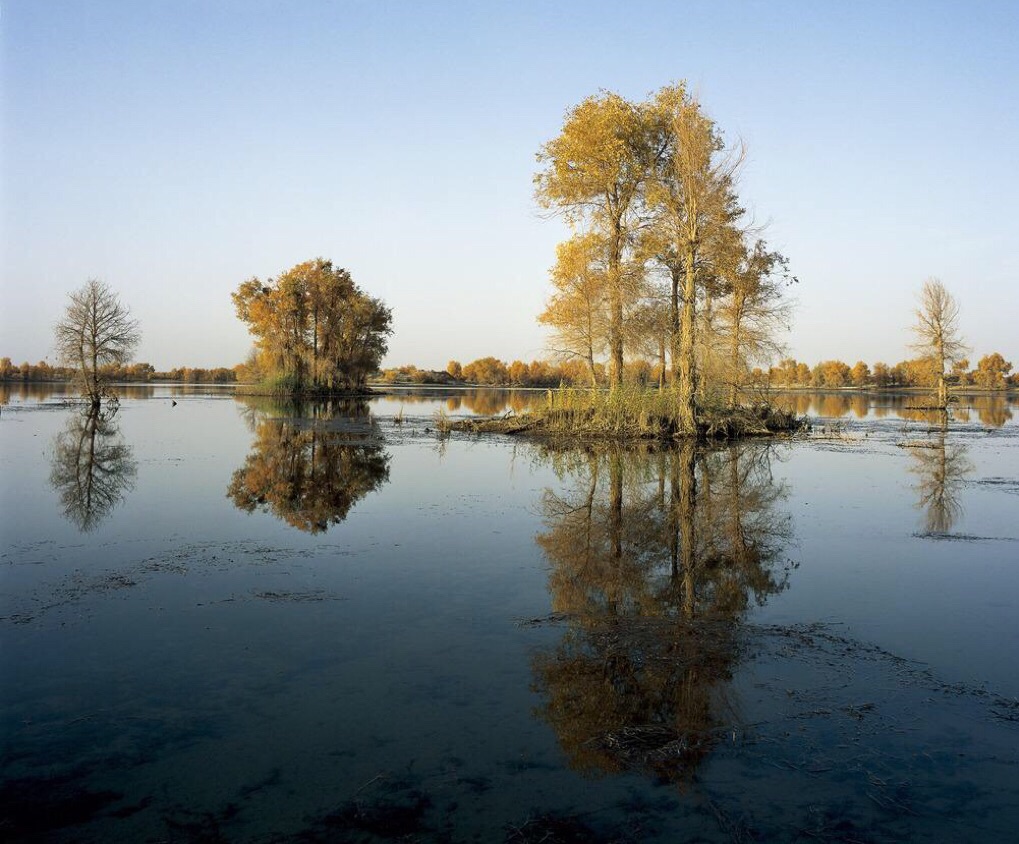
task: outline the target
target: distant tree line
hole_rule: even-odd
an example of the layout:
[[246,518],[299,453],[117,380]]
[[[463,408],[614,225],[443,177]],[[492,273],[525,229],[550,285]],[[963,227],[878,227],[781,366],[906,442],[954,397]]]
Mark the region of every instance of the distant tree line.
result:
[[[793,358],[785,358],[775,366],[770,367],[765,377],[768,384],[776,386],[826,388],[867,387],[888,388],[932,388],[937,386],[940,373],[937,362],[930,358],[908,359],[892,365],[878,361],[871,366],[860,360],[851,366],[840,360],[825,360],[812,367]],[[983,356],[972,369],[969,358],[961,358],[953,362],[945,380],[958,387],[972,387],[988,390],[999,390],[1019,386],[1019,374],[1012,372],[1013,365],[999,353],[996,352]]]
[[[217,367],[213,368],[179,367],[164,371],[157,371],[150,363],[140,362],[131,364],[112,364],[98,367],[98,372],[106,382],[137,383],[164,381],[191,383],[235,383],[238,379],[238,368]],[[8,356],[0,359],[0,381],[29,382],[51,382],[64,383],[74,381],[78,376],[76,369],[70,366],[52,365],[45,361],[32,364],[26,361],[16,366]]]
[[[479,385],[483,386],[556,388],[561,385],[590,385],[590,369],[587,362],[575,359],[565,360],[533,360],[529,363],[517,359],[508,363],[492,356],[487,356],[464,364],[452,359],[444,371],[423,370],[411,364],[382,370],[377,379],[386,384]],[[657,371],[653,364],[643,359],[624,363],[625,374],[629,383],[657,384]],[[607,383],[606,365],[599,361],[594,364],[595,377],[600,384]]]
[[[841,388],[864,387],[889,388],[925,388],[937,386],[937,366],[932,360],[923,358],[902,361],[892,366],[878,361],[871,366],[861,360],[851,366],[840,360],[826,360],[811,366],[788,356],[766,370],[755,366],[747,376],[746,384],[760,387]],[[410,365],[382,370],[377,379],[387,384],[460,384],[508,387],[530,387],[585,386],[590,384],[590,371],[586,362],[574,359],[565,361],[533,360],[529,364],[517,359],[509,363],[488,355],[466,364],[451,359],[445,371],[427,370]],[[1019,373],[1012,373],[1012,364],[996,352],[981,358],[971,370],[969,359],[961,359],[954,364],[948,379],[955,386],[992,390],[1000,390],[1019,386]],[[624,376],[629,383],[657,384],[661,378],[660,363],[643,359],[624,361]],[[608,383],[605,364],[595,362],[595,381],[601,385]]]

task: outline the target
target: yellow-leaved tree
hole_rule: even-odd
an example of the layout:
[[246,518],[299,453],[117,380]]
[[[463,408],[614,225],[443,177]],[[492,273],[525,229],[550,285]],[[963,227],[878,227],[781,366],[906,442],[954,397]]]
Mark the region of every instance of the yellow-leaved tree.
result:
[[572,225],[582,227],[604,256],[604,281],[607,310],[607,340],[610,368],[610,382],[614,387],[622,383],[624,354],[624,314],[638,294],[639,263],[635,258],[634,249],[644,210],[643,191],[661,149],[661,138],[656,136],[647,106],[633,103],[611,91],[585,99],[568,113],[561,134],[544,145],[537,156],[544,168],[535,176],[536,196],[541,206],[562,214]]
[[257,363],[264,380],[278,392],[291,394],[356,390],[363,388],[368,376],[377,370],[388,347],[388,338],[391,333],[392,313],[381,300],[368,295],[357,286],[346,269],[334,267],[330,261],[319,258],[299,264],[276,278],[263,282],[256,277],[244,282],[232,296],[239,318],[248,324],[249,331],[256,337]]
[[554,291],[538,321],[553,328],[556,340],[554,351],[562,359],[581,359],[587,366],[592,386],[597,386],[596,356],[600,355],[608,345],[610,318],[608,303],[608,277],[606,256],[603,239],[593,234],[575,236],[557,246],[557,262],[550,272]]

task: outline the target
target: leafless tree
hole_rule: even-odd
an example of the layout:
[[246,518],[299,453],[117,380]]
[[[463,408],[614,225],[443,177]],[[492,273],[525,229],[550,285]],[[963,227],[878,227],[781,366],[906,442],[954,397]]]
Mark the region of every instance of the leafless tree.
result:
[[945,375],[947,365],[962,358],[969,352],[969,348],[962,338],[959,329],[959,305],[939,279],[931,277],[925,281],[920,294],[920,305],[916,311],[917,322],[912,328],[917,340],[910,346],[931,360],[937,376],[939,407],[946,408],[948,396]]
[[93,407],[98,407],[106,389],[101,369],[108,364],[124,364],[130,360],[140,340],[139,322],[132,318],[129,309],[121,303],[117,294],[104,283],[96,279],[89,279],[83,287],[70,293],[64,316],[55,327],[56,352],[62,363],[75,367],[82,384],[82,391]]

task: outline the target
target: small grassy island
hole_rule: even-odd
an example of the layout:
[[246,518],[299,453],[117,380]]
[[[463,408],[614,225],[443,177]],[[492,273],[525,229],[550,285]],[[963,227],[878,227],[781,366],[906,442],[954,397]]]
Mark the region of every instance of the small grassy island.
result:
[[276,278],[263,281],[253,278],[243,282],[232,296],[238,316],[257,340],[245,367],[248,378],[256,384],[256,391],[290,398],[341,397],[368,394],[367,378],[377,370],[388,348],[388,338],[392,332],[392,311],[379,299],[368,295],[356,285],[346,269],[334,267],[331,261],[318,258],[297,265]]
[[[538,320],[552,329],[559,356],[586,361],[593,389],[598,386],[596,357],[608,353],[608,392],[563,390],[550,394],[547,408],[520,418],[463,422],[464,429],[561,437],[630,439],[690,437],[737,437],[793,431],[803,426],[796,418],[760,403],[747,404],[743,396],[752,363],[770,358],[781,346],[775,339],[788,322],[789,306],[783,291],[797,280],[788,274],[786,256],[770,249],[748,222],[735,186],[746,153],[742,145],[730,146],[684,83],[664,87],[644,101],[632,102],[611,91],[589,97],[569,111],[560,134],[542,146],[537,158],[542,168],[534,177],[538,204],[567,221],[575,234],[559,246],[551,277],[554,291]],[[659,389],[629,386],[624,378],[626,359],[649,355],[658,357]]]
[[780,410],[765,402],[729,407],[707,408],[696,411],[694,429],[685,428],[676,410],[678,399],[676,390],[630,386],[611,391],[564,388],[547,392],[547,407],[521,414],[440,423],[440,429],[480,433],[499,433],[547,439],[608,440],[649,440],[668,441],[690,437],[705,439],[731,439],[796,433],[806,427],[807,421],[790,412]]

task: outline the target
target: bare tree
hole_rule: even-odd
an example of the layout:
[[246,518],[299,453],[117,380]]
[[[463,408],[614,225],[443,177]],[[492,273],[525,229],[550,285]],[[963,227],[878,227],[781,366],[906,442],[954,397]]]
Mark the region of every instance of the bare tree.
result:
[[120,303],[118,295],[101,281],[90,278],[83,287],[69,294],[69,300],[64,316],[55,326],[56,351],[62,363],[75,367],[82,384],[83,394],[97,409],[106,390],[101,368],[110,364],[123,364],[130,360],[140,340],[139,322],[131,317],[129,309]]
[[925,281],[920,294],[920,306],[916,311],[917,323],[912,328],[917,340],[910,346],[931,360],[936,371],[938,390],[938,407],[947,408],[948,400],[945,374],[947,365],[963,357],[970,351],[961,336],[958,323],[959,305],[939,279],[931,277]]

